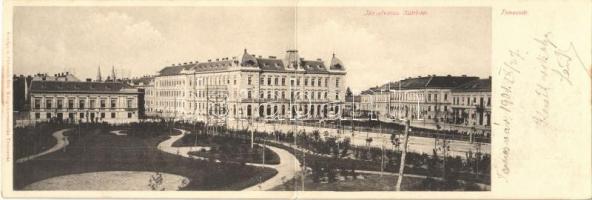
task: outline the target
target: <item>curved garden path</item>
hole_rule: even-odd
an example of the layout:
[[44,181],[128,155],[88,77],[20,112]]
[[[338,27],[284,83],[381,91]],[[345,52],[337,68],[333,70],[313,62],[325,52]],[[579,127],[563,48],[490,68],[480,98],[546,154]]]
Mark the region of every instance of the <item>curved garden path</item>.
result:
[[16,163],[22,163],[36,158],[45,155],[59,150],[63,148],[69,144],[68,138],[63,135],[63,134],[66,130],[67,131],[71,129],[63,129],[53,133],[52,135],[57,141],[57,142],[54,146],[49,149],[37,154],[29,156],[16,160]]
[[[277,170],[277,174],[271,178],[259,184],[243,189],[249,191],[259,191],[268,190],[280,185],[293,178],[302,170],[298,159],[292,154],[285,150],[270,146],[266,147],[275,152],[279,156],[280,164],[269,164],[247,163],[247,165],[272,168]],[[194,146],[192,147],[173,147],[172,144],[176,141],[184,136],[188,131],[180,129],[175,129],[181,131],[181,134],[173,136],[159,144],[157,148],[162,151],[176,155],[195,159],[206,160],[207,158],[187,154],[191,151],[199,151],[202,149],[209,150],[209,147]],[[220,162],[218,159],[216,162]]]
[[122,133],[123,130],[112,130],[114,131],[110,131],[110,133],[115,134],[117,136],[125,136],[128,134],[126,133]]

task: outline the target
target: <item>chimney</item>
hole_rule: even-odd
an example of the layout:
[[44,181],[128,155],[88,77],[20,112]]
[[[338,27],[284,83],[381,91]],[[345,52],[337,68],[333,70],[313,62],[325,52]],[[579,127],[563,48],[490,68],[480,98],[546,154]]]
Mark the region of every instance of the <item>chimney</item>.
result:
[[270,59],[276,59],[276,57],[274,56],[269,56]]
[[211,59],[208,59],[208,62],[211,62]]
[[322,59],[321,58],[317,58],[317,61],[322,61]]
[[93,80],[91,78],[87,78],[86,81],[87,82],[91,82]]
[[463,73],[462,77],[466,77],[465,73],[464,75]]
[[190,61],[189,64],[193,64],[193,61]]
[[219,61],[218,57],[217,59],[216,57],[216,61]]
[[172,64],[172,66],[175,66],[175,64]]
[[258,58],[262,58],[261,54],[260,56],[259,54]]

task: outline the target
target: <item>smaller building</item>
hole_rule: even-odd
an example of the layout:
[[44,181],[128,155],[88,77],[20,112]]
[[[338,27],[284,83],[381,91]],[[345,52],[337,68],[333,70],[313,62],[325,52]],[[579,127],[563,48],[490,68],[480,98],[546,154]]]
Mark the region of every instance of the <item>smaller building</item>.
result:
[[450,123],[457,127],[462,131],[475,133],[481,135],[490,135],[491,129],[491,78],[486,79],[480,79],[463,84],[457,87],[452,90],[452,99],[451,108],[452,110]]
[[154,100],[152,93],[154,84],[154,76],[141,76],[143,77],[122,80],[122,82],[132,87],[137,89],[139,93],[138,96],[138,108],[139,118],[142,119],[146,118],[148,114],[147,111],[149,112],[147,109],[151,104]]
[[120,82],[92,82],[88,79],[86,82],[65,80],[34,80],[31,82],[30,95],[30,117],[31,121],[61,121],[75,123],[84,122],[130,123],[138,121],[138,90]]
[[361,111],[361,100],[362,96],[358,95],[355,95],[351,96],[346,96],[345,98],[344,107],[344,111],[343,116],[346,117],[356,117],[358,118],[364,115],[363,114]]

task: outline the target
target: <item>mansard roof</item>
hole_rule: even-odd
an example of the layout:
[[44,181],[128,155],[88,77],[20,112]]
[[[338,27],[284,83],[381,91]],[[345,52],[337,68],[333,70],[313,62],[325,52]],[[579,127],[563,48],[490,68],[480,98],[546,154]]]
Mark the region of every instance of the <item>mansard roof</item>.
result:
[[390,83],[390,90],[407,89],[452,89],[458,86],[471,81],[478,80],[478,77],[460,76],[437,76],[434,75],[430,76],[421,77],[413,78],[409,78],[395,82],[388,83],[380,87],[385,90],[389,90],[388,89]]
[[345,70],[343,62],[335,56],[335,54],[334,53],[331,61],[330,69],[333,70],[341,70],[341,71]]
[[491,78],[487,78],[489,79],[480,79],[468,82],[464,84],[460,85],[452,90],[454,92],[491,92]]
[[[168,66],[159,71],[160,76],[176,75],[178,74],[198,72],[208,71],[225,70],[235,66],[247,69],[250,68],[268,71],[285,71],[296,70],[288,67],[284,60],[271,56],[267,58],[257,57],[253,54],[249,54],[245,48],[242,56],[238,60],[235,56],[231,59],[225,58],[221,60],[216,59],[216,61],[207,60],[208,62],[183,63],[178,65]],[[303,58],[299,58],[299,65],[297,69],[305,72],[303,73],[331,73],[324,63],[321,59],[315,60],[304,60]],[[333,57],[331,70],[344,71],[343,64],[339,59]]]
[[258,64],[257,60],[255,56],[248,53],[247,50],[248,49],[244,49],[243,55],[240,63],[242,67],[243,66],[254,66],[258,65]]
[[257,58],[256,61],[260,69],[265,70],[277,70],[281,71],[285,70],[285,67],[283,61],[279,59],[269,58]]
[[37,92],[60,93],[131,93],[131,94],[139,92],[128,85],[120,82],[92,82],[70,81],[32,81],[31,86],[31,92]]
[[300,68],[310,73],[327,73],[328,71],[323,61],[318,60],[314,61],[310,60],[301,60],[300,63]]

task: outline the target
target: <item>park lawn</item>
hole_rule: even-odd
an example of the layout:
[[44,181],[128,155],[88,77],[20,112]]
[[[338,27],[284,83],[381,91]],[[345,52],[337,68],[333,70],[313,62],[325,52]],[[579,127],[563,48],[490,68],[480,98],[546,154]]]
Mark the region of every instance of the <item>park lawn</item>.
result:
[[24,157],[40,153],[56,145],[57,141],[52,135],[56,131],[67,128],[63,126],[58,126],[46,123],[41,123],[34,127],[18,128],[13,128],[13,158],[17,160]]
[[[307,167],[312,167],[313,169],[316,163],[319,168],[327,168],[333,166],[335,173],[349,173],[351,176],[351,169],[354,169],[356,174],[361,174],[355,170],[380,171],[380,163],[369,161],[350,159],[337,159],[333,157],[326,157],[310,153],[306,153],[306,159]],[[413,187],[408,186],[402,187],[403,190],[424,191],[422,190],[436,191],[441,190],[445,191],[464,190],[477,191],[481,189],[476,186],[473,181],[457,181],[447,182],[436,180],[427,176],[429,178],[417,180],[425,181],[420,185],[414,183],[410,185]],[[428,170],[421,167],[409,165],[406,164],[405,168],[405,172],[409,174],[424,175],[428,175],[430,174]],[[284,149],[295,155],[302,164],[304,160],[302,151],[293,149],[293,148],[281,144],[269,143],[273,146]],[[288,184],[293,181],[302,181],[296,178],[285,183],[282,187],[295,187]],[[385,172],[398,172],[391,169],[391,168],[385,168]],[[383,190],[375,190],[379,192]],[[311,177],[310,175],[305,178]],[[404,180],[409,178],[408,176]]]
[[[29,184],[48,178],[65,175],[101,171],[157,171],[180,175],[188,178],[191,182],[182,190],[239,190],[256,184],[261,180],[267,180],[278,172],[272,169],[228,163],[217,163],[186,158],[166,153],[157,149],[157,144],[169,138],[168,134],[153,135],[136,134],[143,131],[127,131],[132,134],[125,136],[117,136],[108,132],[112,130],[121,130],[122,126],[115,129],[102,127],[83,129],[79,132],[75,131],[69,132],[70,145],[64,149],[27,162],[14,165],[14,189],[19,190]],[[147,185],[149,180],[145,180]]]
[[[358,178],[361,174],[362,178],[352,179],[350,176],[344,180],[338,180],[331,183],[321,182],[317,183],[313,182],[311,175],[307,175],[304,182],[304,191],[377,191],[395,191],[395,186],[398,176],[394,175],[384,175],[382,176],[374,174],[367,174],[359,173]],[[406,177],[403,180],[401,187],[403,191],[416,191],[421,190],[423,180],[422,178]],[[301,176],[298,177],[272,189],[272,191],[281,191],[295,190],[302,190]]]
[[197,151],[189,152],[190,155],[193,155],[206,158],[214,158],[223,161],[241,163],[245,162],[248,163],[263,163],[263,148],[265,151],[265,164],[279,164],[280,162],[279,156],[273,151],[268,148],[264,148],[258,144],[251,148],[250,141],[247,137],[240,137],[237,135],[232,136],[230,135],[212,135],[198,134],[196,143],[196,135],[192,132],[191,134],[187,134],[173,144],[173,146],[178,147],[194,146],[195,143],[198,146],[212,147],[211,151]]

